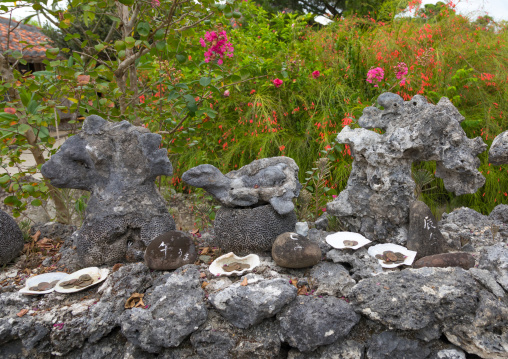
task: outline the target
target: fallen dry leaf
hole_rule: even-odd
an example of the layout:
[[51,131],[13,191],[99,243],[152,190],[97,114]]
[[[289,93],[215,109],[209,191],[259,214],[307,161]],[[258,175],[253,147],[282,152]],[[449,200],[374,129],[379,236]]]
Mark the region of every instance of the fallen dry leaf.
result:
[[190,231],[191,234],[195,234],[199,233],[199,227],[198,229],[194,229]]
[[140,301],[134,306],[137,307],[144,307],[146,306],[142,299],[138,300]]
[[292,285],[296,286],[294,287],[298,289],[298,288],[297,284],[298,280],[297,278],[293,279],[290,280]]
[[201,255],[204,255],[208,253],[210,249],[210,247],[206,247],[201,251]]
[[241,286],[247,286],[248,284],[248,280],[246,276],[241,283]]
[[299,288],[298,287],[297,295],[304,295],[308,293],[308,291],[307,286],[304,285]]
[[126,310],[127,309],[130,309],[137,306],[138,303],[139,305],[139,302],[142,302],[142,298],[144,297],[144,294],[138,293],[133,293],[126,302],[124,306]]
[[387,290],[389,290],[391,288],[384,286],[383,288]]
[[118,263],[114,265],[112,269],[112,272],[115,272],[119,270],[123,265],[122,263]]
[[40,230],[38,230],[33,236],[29,236],[35,241],[37,241],[39,238],[41,234]]
[[206,274],[204,273],[200,273],[200,278],[205,278],[206,276]]
[[203,289],[210,284],[207,282],[203,282],[201,285],[202,289]]
[[19,317],[23,317],[26,314],[28,313],[28,309],[22,309],[21,311],[17,313],[18,318]]

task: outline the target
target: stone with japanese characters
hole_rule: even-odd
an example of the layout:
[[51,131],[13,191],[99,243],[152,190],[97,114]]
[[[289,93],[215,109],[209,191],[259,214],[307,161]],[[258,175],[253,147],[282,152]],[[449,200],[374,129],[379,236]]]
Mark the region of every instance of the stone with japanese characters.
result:
[[193,241],[191,237],[185,233],[180,231],[169,231],[155,238],[147,247],[144,256],[145,262],[150,269],[157,270],[171,270],[176,269],[184,265],[195,263],[197,256],[197,252]]
[[322,253],[317,243],[311,241],[305,237],[296,233],[291,232],[287,232],[278,236],[274,242],[272,248],[272,257],[278,266],[289,268],[303,268],[313,266],[320,262]]
[[430,209],[426,204],[420,201],[415,201],[410,205],[409,226],[407,248],[417,252],[416,259],[437,254],[444,253],[446,241],[438,228],[437,222]]

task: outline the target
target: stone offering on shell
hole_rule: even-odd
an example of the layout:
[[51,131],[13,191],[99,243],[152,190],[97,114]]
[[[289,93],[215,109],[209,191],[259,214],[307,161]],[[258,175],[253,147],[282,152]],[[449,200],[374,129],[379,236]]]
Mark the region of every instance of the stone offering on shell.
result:
[[58,280],[54,280],[56,281],[48,282],[41,282],[36,286],[30,287],[29,290],[34,291],[46,291],[52,289],[58,282]]
[[226,264],[222,266],[223,270],[227,272],[237,271],[241,271],[245,269],[249,269],[250,267],[250,265],[245,263],[235,262],[231,262],[233,263]]
[[347,247],[353,247],[357,245],[358,245],[358,241],[348,240],[344,240],[343,243],[344,246]]
[[385,251],[384,251],[382,255],[380,254],[376,255],[376,258],[383,261],[384,264],[398,264],[403,263],[406,257],[405,255],[399,252]]

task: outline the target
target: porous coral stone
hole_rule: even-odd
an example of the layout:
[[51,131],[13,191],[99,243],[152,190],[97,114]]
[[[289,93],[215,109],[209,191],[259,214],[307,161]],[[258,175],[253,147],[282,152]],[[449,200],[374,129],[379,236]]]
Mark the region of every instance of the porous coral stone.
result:
[[305,237],[293,232],[287,232],[278,236],[272,246],[272,257],[278,266],[289,268],[303,268],[312,266],[319,263],[322,254],[321,250],[317,244],[309,240]]
[[23,235],[16,222],[6,213],[0,210],[0,267],[6,264],[19,255],[22,249],[24,244]]

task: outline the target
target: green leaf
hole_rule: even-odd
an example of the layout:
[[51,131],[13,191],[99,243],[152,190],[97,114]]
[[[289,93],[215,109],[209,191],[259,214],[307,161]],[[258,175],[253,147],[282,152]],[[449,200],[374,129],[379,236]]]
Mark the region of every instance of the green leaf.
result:
[[210,85],[211,81],[211,78],[207,77],[202,77],[199,81],[199,82],[201,85],[201,86],[205,87],[209,85]]
[[165,30],[161,29],[157,30],[157,31],[154,36],[154,40],[162,40],[164,38]]
[[37,207],[42,205],[42,201],[39,199],[33,199],[35,200],[31,201],[31,205]]
[[236,11],[234,11],[232,15],[233,17],[237,19],[240,18],[241,18],[242,14],[240,12]]
[[58,48],[51,48],[47,50],[46,51],[46,57],[49,59],[55,59],[59,53],[60,51],[60,49]]
[[106,47],[102,44],[98,44],[94,46],[95,50],[99,52],[101,51]]
[[16,196],[12,195],[7,197],[4,200],[4,204],[11,206],[21,204],[21,203]]
[[176,59],[179,63],[183,63],[182,64],[186,62],[187,58],[188,57],[184,54],[178,54],[176,55]]
[[134,2],[134,0],[117,0],[122,4],[128,6],[132,5]]
[[0,185],[3,184],[5,184],[9,182],[10,181],[10,177],[9,175],[5,175],[1,177],[0,178]]
[[116,50],[118,51],[125,50],[126,46],[125,42],[118,40],[116,41],[115,41],[114,45]]
[[162,51],[166,49],[166,42],[164,41],[157,41],[156,44],[156,48],[157,50]]
[[139,22],[137,26],[137,31],[141,36],[145,37],[149,35],[151,30],[150,25],[148,22]]
[[0,112],[0,118],[6,120],[10,121],[14,121],[17,120],[17,116],[16,115],[3,112]]
[[135,42],[136,40],[132,37],[127,37],[125,40],[126,47],[129,49],[133,48],[135,46]]

